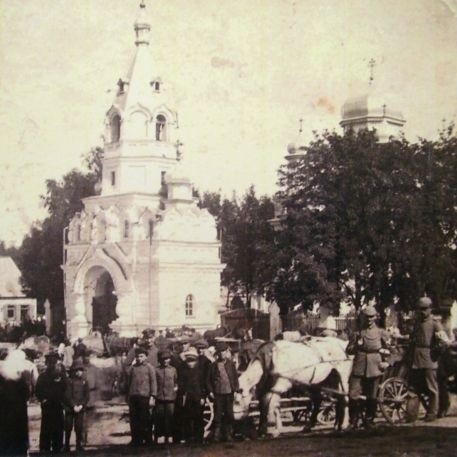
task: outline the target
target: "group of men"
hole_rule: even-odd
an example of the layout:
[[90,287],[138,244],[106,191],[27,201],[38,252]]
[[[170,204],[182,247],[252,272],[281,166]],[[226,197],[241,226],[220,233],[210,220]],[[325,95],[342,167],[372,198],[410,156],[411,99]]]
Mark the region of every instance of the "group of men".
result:
[[143,338],[150,341],[148,345],[141,344],[129,353],[125,362],[128,367],[126,376],[127,398],[129,408],[132,446],[143,446],[158,442],[161,437],[167,442],[191,442],[202,443],[204,436],[204,406],[207,399],[214,401],[214,441],[231,440],[233,431],[233,397],[238,388],[238,377],[229,346],[224,342],[217,342],[215,349],[215,360],[213,361],[204,354],[207,344],[203,339],[191,346],[189,342],[183,342],[182,352],[172,352],[168,349],[158,350],[151,335],[146,333]]
[[[211,436],[214,441],[233,440],[233,399],[238,387],[238,376],[229,346],[224,341],[216,344],[214,357],[207,357],[208,343],[202,339],[192,344],[184,340],[179,351],[171,351],[156,338],[153,331],[145,330],[142,339],[130,351],[123,362],[126,368],[125,384],[129,409],[132,446],[145,446],[160,442],[191,442],[202,443],[204,438],[204,405],[208,399],[214,406],[214,421]],[[56,352],[46,355],[46,369],[39,377],[36,387],[36,395],[42,406],[42,424],[40,436],[40,451],[70,450],[70,433],[75,429],[77,450],[82,450],[85,439],[85,418],[89,413],[90,388],[82,357],[76,357],[67,373]],[[389,365],[387,361],[390,335],[376,325],[377,311],[370,305],[362,310],[362,325],[349,341],[347,353],[354,356],[352,371],[349,382],[349,402],[350,428],[360,427],[362,416],[364,426],[372,426],[376,413],[379,384],[384,371]],[[439,416],[438,362],[435,352],[436,347],[449,345],[449,340],[440,323],[431,313],[432,303],[429,297],[422,297],[417,304],[417,319],[408,343],[409,348],[405,361],[409,368],[409,383],[417,395],[426,394],[428,399],[425,421],[433,421]]]
[[[349,404],[350,428],[357,428],[360,424],[362,408],[364,411],[364,426],[368,427],[372,426],[376,414],[378,389],[382,374],[389,364],[386,360],[389,354],[389,345],[390,335],[383,329],[379,328],[376,324],[377,310],[371,305],[363,309],[362,313],[363,319],[361,330],[355,333],[348,346],[347,353],[354,356],[352,371],[349,383]],[[417,303],[417,316],[413,330],[409,338],[409,348],[403,362],[407,365],[409,383],[416,398],[424,394],[428,397],[425,421],[432,422],[439,416],[439,391],[437,371],[438,367],[439,348],[446,348],[450,343],[449,339],[438,320],[432,314],[432,300],[428,297],[421,297]]]

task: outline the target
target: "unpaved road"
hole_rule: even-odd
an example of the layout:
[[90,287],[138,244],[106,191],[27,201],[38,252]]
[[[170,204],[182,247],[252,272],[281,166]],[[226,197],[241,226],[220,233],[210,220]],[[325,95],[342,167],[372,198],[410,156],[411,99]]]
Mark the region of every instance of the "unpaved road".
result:
[[[376,429],[368,431],[346,432],[339,434],[332,431],[322,429],[306,435],[299,432],[300,428],[287,427],[288,432],[276,439],[249,441],[237,441],[232,444],[181,445],[159,445],[153,448],[132,449],[127,446],[129,440],[128,423],[120,419],[125,407],[120,405],[106,407],[100,415],[96,425],[91,430],[90,443],[84,455],[105,457],[116,456],[192,457],[292,457],[299,456],[322,457],[370,457],[381,456],[404,457],[457,457],[457,416],[441,419],[431,424],[426,424],[420,421],[414,426],[390,426],[380,423]],[[39,409],[35,406],[30,409],[30,430],[32,449],[32,455],[37,455],[39,424]]]

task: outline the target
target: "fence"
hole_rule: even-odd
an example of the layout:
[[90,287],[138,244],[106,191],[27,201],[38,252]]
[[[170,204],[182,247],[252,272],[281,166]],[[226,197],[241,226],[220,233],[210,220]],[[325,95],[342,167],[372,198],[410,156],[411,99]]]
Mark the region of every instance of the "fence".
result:
[[[318,327],[320,320],[320,316],[305,316],[302,314],[289,314],[283,317],[283,331],[294,331],[300,328],[304,328],[307,332],[312,333]],[[356,318],[352,316],[348,317],[339,317],[335,318],[336,326],[337,331],[348,331],[353,332],[356,328]]]

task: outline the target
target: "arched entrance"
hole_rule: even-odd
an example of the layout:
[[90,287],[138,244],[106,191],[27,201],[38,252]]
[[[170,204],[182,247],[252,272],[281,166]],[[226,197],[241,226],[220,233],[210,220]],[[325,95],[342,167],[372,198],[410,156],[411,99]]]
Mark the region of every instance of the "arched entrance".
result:
[[116,309],[117,297],[114,282],[109,272],[103,267],[97,266],[91,268],[86,275],[84,283],[86,310],[86,314],[89,318],[89,323],[91,320],[92,329],[101,330],[104,334],[108,329],[110,324],[117,319]]

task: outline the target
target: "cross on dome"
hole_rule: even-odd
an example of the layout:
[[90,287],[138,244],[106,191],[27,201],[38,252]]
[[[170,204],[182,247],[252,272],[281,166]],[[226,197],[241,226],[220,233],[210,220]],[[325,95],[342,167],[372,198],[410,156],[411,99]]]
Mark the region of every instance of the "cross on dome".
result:
[[376,63],[375,59],[371,58],[368,64],[368,65],[370,69],[369,86],[371,86],[374,80],[374,69],[376,65]]

